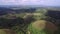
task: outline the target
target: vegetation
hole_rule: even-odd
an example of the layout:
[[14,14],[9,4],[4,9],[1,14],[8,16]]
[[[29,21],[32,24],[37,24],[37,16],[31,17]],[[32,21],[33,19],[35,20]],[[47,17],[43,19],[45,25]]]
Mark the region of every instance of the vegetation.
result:
[[[55,24],[53,24],[53,21],[55,22],[54,18],[51,17],[50,19],[50,16],[47,16],[47,10],[46,9],[37,9],[35,10],[35,9],[30,9],[30,10],[27,9],[27,10],[24,9],[24,10],[21,10],[24,11],[25,10],[25,13],[18,13],[16,14],[15,12],[14,14],[7,14],[7,15],[4,15],[2,17],[0,17],[0,29],[11,29],[11,30],[14,30],[17,34],[51,34],[54,33],[55,31],[57,31],[57,28]],[[28,12],[28,11],[32,11],[33,10],[33,12]],[[52,28],[51,30],[50,28]],[[52,28],[53,25],[53,28]],[[49,28],[49,27],[51,27]],[[27,11],[27,12],[26,12]],[[47,26],[47,27],[46,26]]]

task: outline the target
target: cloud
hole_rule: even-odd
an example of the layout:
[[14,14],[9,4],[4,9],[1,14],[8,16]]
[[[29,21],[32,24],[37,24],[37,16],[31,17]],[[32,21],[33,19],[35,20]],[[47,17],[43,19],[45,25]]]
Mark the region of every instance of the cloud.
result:
[[37,2],[41,0],[0,0],[0,4],[3,4],[10,5],[8,4],[12,5],[10,4],[15,5],[28,5],[31,4],[29,5],[34,4],[40,4]]
[[0,5],[43,5],[54,6],[60,6],[60,0],[0,0]]

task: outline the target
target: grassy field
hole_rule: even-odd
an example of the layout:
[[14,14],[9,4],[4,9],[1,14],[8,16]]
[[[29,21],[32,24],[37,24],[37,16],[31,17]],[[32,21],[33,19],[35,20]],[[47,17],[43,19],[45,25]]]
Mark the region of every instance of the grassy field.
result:
[[[30,34],[45,34],[45,31],[44,33],[43,29],[45,26],[46,25],[42,22],[38,21],[35,22],[30,24],[28,28],[28,29],[30,32]],[[41,24],[41,25],[40,26],[40,24]]]
[[[31,34],[53,34],[54,32],[57,28],[54,24],[48,23],[46,27],[46,25],[47,21],[43,20],[40,20],[36,21],[30,24],[28,28],[28,30],[30,33]],[[48,25],[49,24],[51,25]],[[50,27],[50,28],[49,29],[49,27]],[[55,28],[55,29],[54,30],[54,28]]]
[[0,34],[16,34],[15,31],[8,29],[0,29]]
[[0,34],[6,34],[6,32],[4,30],[0,29]]

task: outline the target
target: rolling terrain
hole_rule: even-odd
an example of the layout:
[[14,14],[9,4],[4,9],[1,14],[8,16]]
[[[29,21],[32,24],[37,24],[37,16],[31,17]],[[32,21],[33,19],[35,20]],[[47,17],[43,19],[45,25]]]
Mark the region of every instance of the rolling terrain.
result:
[[[26,7],[19,7],[19,8],[18,7],[0,7],[0,28],[4,32],[4,34],[6,33],[6,32],[4,32],[4,31],[8,31],[9,30],[10,31],[10,29],[15,31],[16,34],[17,33],[17,34],[40,34],[41,33],[41,34],[47,34],[47,31],[49,31],[49,33],[48,34],[52,33],[51,34],[56,34],[58,32],[58,34],[59,34],[60,31],[59,30],[60,30],[59,28],[60,28],[59,24],[60,25],[60,21],[59,20],[60,20],[60,16],[59,15],[60,15],[60,11],[58,7],[56,8],[56,7],[47,7],[47,6],[44,6],[44,7],[42,6],[42,7],[28,7],[26,6]],[[8,34],[11,34],[7,32]],[[7,30],[7,29],[9,29]],[[48,30],[46,31],[46,30]],[[26,7],[27,7],[27,8]],[[3,30],[2,29],[3,29]],[[5,29],[5,30],[4,29]],[[45,29],[45,30],[44,29]],[[3,30],[4,30],[4,31]]]

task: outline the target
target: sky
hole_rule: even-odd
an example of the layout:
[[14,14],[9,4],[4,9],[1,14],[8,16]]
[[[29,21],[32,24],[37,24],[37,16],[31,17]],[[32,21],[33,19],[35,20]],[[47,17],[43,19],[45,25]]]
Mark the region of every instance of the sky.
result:
[[39,5],[50,6],[60,6],[60,0],[0,0],[0,5]]

